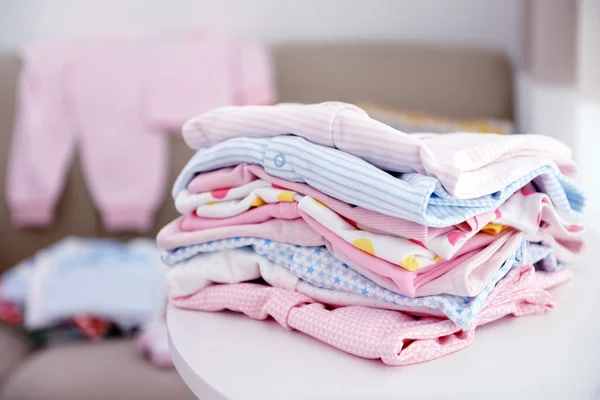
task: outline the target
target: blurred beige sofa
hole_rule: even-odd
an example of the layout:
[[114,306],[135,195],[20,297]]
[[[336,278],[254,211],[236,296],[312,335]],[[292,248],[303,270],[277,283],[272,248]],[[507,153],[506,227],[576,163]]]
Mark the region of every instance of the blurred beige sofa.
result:
[[[344,43],[288,44],[273,49],[279,100],[293,102],[317,102],[329,100],[352,102],[366,101],[410,110],[431,112],[450,117],[466,118],[473,117],[512,119],[512,67],[502,55],[486,50],[377,42],[373,43]],[[141,357],[130,339],[107,340],[95,343],[74,343],[34,351],[25,336],[13,329],[0,326],[0,399],[61,399],[190,399],[194,398],[174,370],[159,370]],[[130,238],[130,234],[115,234],[105,230],[92,203],[76,159],[73,165],[52,227],[42,230],[16,230],[11,224],[4,194],[0,206],[0,272],[67,235]],[[19,68],[17,55],[0,55],[0,186],[4,192],[8,153],[13,124],[15,89]],[[179,137],[171,139],[170,176],[172,181],[192,154]],[[147,235],[153,237],[162,226],[177,216],[167,189],[164,204],[156,216],[153,228]]]

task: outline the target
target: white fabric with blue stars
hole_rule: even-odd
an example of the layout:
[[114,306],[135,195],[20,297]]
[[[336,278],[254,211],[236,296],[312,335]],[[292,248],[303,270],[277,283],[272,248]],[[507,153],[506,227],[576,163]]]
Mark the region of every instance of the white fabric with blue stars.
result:
[[[276,242],[259,238],[247,237],[235,237],[181,248],[163,252],[162,259],[167,265],[173,265],[191,258],[201,253],[218,251],[249,246],[259,254],[288,269],[294,275],[316,287],[354,293],[380,300],[395,305],[405,306],[409,308],[420,308],[425,307],[437,311],[453,321],[462,329],[469,328],[484,305],[486,299],[499,280],[503,278],[513,266],[533,264],[549,256],[553,251],[548,247],[540,245],[531,246],[529,242],[523,242],[513,255],[505,262],[491,281],[479,295],[472,297],[463,297],[445,294],[411,298],[393,292],[380,286],[347,266],[338,260],[324,247],[306,247]],[[535,251],[529,251],[533,246]]]

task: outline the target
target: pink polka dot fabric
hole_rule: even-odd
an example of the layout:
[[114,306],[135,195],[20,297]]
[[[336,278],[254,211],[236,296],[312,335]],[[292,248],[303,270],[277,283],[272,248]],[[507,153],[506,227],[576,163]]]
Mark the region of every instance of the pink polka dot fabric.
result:
[[473,135],[469,133],[447,135],[427,134],[406,134],[370,118],[365,111],[354,105],[340,102],[325,102],[320,104],[275,106],[222,107],[197,116],[187,121],[182,128],[183,137],[191,148],[198,149],[209,147],[232,138],[243,137],[254,138],[277,137],[291,133],[317,144],[337,149],[360,158],[384,170],[398,172],[414,172],[437,177],[445,189],[456,198],[476,198],[501,190],[519,178],[543,165],[557,166],[567,176],[575,178],[577,169],[571,158],[571,150],[565,144],[543,135]]

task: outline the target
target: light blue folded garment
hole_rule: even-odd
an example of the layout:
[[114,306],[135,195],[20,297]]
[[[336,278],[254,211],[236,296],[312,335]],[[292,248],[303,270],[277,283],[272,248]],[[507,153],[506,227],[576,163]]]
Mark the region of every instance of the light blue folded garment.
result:
[[291,181],[305,183],[330,196],[345,202],[384,214],[409,220],[433,227],[443,227],[458,224],[471,217],[496,209],[512,194],[531,181],[540,191],[548,194],[557,211],[564,214],[577,215],[583,210],[585,201],[582,191],[572,181],[550,166],[544,166],[525,175],[500,191],[474,199],[457,199],[446,192],[437,178],[414,173],[392,175],[359,158],[341,151],[312,143],[302,138],[291,136],[281,136],[272,139],[254,138],[234,138],[197,152],[184,168],[175,182],[172,193],[174,198],[186,188],[195,175],[204,172],[245,163],[262,165],[268,174]]

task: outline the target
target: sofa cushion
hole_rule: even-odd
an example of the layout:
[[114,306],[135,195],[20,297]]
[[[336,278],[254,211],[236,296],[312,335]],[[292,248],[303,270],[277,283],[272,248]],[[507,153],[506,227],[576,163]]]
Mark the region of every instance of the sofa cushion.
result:
[[175,369],[161,370],[154,366],[139,354],[132,340],[120,339],[93,343],[73,343],[54,347],[35,353],[18,367],[5,383],[0,396],[1,400],[13,400],[34,399],[38,400],[121,399],[133,400],[138,399],[150,400],[177,399],[196,399],[180,378]]
[[25,359],[32,350],[32,345],[25,335],[13,328],[2,325],[0,325],[0,386],[21,361]]

